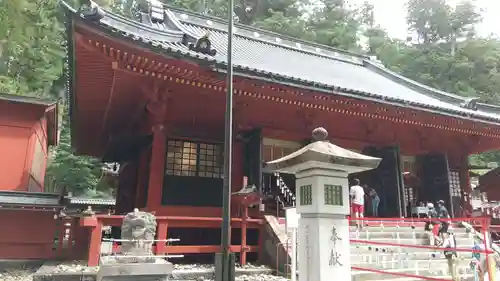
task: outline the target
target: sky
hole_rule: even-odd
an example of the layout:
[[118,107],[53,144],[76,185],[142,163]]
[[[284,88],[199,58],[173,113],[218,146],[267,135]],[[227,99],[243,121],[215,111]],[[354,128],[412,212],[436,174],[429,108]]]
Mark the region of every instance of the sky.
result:
[[[395,38],[404,39],[407,37],[406,14],[405,5],[407,1],[405,0],[348,0],[349,3],[355,5],[361,4],[366,1],[374,5],[375,11],[375,19],[378,24],[387,31],[390,36]],[[475,0],[474,2],[479,8],[483,9],[483,22],[477,27],[477,31],[480,36],[488,36],[492,33],[500,37],[500,0]],[[453,5],[460,2],[460,0],[446,0],[451,5]]]

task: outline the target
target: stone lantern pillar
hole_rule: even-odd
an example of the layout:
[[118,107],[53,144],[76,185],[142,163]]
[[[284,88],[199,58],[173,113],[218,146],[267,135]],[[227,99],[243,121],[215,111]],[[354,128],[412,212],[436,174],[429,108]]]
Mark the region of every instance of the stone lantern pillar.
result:
[[351,280],[349,221],[346,217],[350,213],[348,175],[354,173],[376,168],[382,159],[360,154],[334,145],[326,140],[328,133],[324,128],[318,128],[313,131],[314,142],[293,153],[276,160],[266,163],[270,169],[295,174],[296,178],[296,210],[300,217],[298,226],[299,281],[316,281]]

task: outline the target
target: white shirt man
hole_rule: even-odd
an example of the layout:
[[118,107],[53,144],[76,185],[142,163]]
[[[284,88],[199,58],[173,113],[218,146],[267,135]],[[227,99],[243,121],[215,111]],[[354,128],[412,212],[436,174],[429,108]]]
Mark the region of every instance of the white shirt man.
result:
[[363,187],[362,187],[358,185],[354,185],[350,187],[350,193],[352,200],[352,204],[355,204],[364,206],[365,194]]
[[[365,193],[363,187],[360,186],[360,182],[359,179],[353,179],[354,185],[350,187],[351,206],[353,215],[355,219],[363,218],[364,216],[364,199]],[[360,228],[363,224],[363,222],[359,220],[356,220],[356,223]]]

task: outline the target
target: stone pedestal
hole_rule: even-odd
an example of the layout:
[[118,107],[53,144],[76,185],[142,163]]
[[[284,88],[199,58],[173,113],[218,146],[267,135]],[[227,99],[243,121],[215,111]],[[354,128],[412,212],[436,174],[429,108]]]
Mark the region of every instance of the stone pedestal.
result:
[[349,233],[349,224],[345,217],[340,217],[324,215],[305,215],[303,214],[299,222],[299,237],[301,237],[299,244],[299,260],[301,261],[299,272],[299,281],[331,280],[331,276],[335,276],[342,280],[350,280],[351,272]]
[[346,217],[349,213],[349,195],[348,174],[369,170],[377,167],[381,159],[363,155],[338,147],[326,141],[327,133],[323,128],[313,130],[313,136],[316,141],[301,149],[280,159],[269,162],[268,167],[275,170],[296,174],[296,211],[300,216],[298,230],[299,242],[298,246],[299,258],[299,281],[329,281],[333,279],[340,280],[351,280],[349,222]]
[[97,281],[166,281],[168,277],[172,274],[173,268],[172,264],[162,259],[156,259],[154,263],[123,263],[111,256],[101,258],[101,264],[97,276]]
[[[115,256],[103,256],[100,260],[100,266],[97,275],[97,281],[161,281],[166,280],[173,270],[173,265],[161,258],[155,257],[151,249],[155,238],[156,228],[156,218],[150,213],[140,211],[136,208],[134,212],[128,213],[125,217],[122,223],[122,254]],[[165,241],[156,241],[159,243],[165,243]]]
[[349,213],[349,201],[348,172],[337,169],[351,170],[347,167],[340,167],[330,163],[328,169],[319,163],[307,162],[307,168],[296,172],[297,185],[297,212],[301,215],[299,221],[299,261],[307,261],[306,267],[302,262],[300,266],[299,281],[327,280],[332,276],[348,280],[351,275],[349,229],[349,221],[345,218]]

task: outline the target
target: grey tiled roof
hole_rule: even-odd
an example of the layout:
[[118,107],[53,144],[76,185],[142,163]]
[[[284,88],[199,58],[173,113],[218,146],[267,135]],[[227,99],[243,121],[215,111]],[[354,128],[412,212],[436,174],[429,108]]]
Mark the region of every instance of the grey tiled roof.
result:
[[115,205],[116,201],[115,199],[111,199],[91,198],[73,197],[69,197],[71,198],[68,198],[69,204],[88,205],[108,205],[110,206]]
[[[288,78],[292,80],[309,82],[316,84],[352,90],[383,99],[442,109],[489,119],[500,120],[500,109],[486,110],[473,110],[464,108],[460,105],[465,102],[464,98],[440,91],[423,85],[392,72],[366,56],[352,54],[306,42],[301,42],[288,39],[284,36],[244,26],[237,26],[233,46],[233,62],[235,67]],[[221,21],[182,11],[170,10],[166,12],[181,30],[196,37],[200,37],[208,33],[214,47],[217,51],[216,59],[225,63],[227,55],[227,25]]]
[[[323,92],[376,101],[452,115],[456,116],[500,123],[500,107],[478,103],[476,110],[465,107],[468,99],[428,87],[394,73],[368,57],[300,40],[242,25],[236,25],[234,41],[233,61],[236,75],[249,76],[253,78],[307,87]],[[101,26],[121,36],[135,40],[136,43],[147,46],[158,52],[165,52],[177,54],[182,57],[210,62],[215,69],[224,70],[227,62],[227,25],[223,20],[170,8],[166,10],[166,24],[139,23],[108,12],[105,18],[101,20]],[[181,34],[190,38],[199,38],[207,33],[217,54],[212,57],[191,51],[180,40]]]
[[60,195],[58,194],[44,193],[24,192],[4,191],[0,191],[0,206],[13,205],[29,206],[52,207],[60,207]]
[[49,106],[56,104],[57,102],[52,100],[44,99],[33,97],[26,96],[12,95],[0,93],[0,100],[19,103],[32,104],[40,105]]

